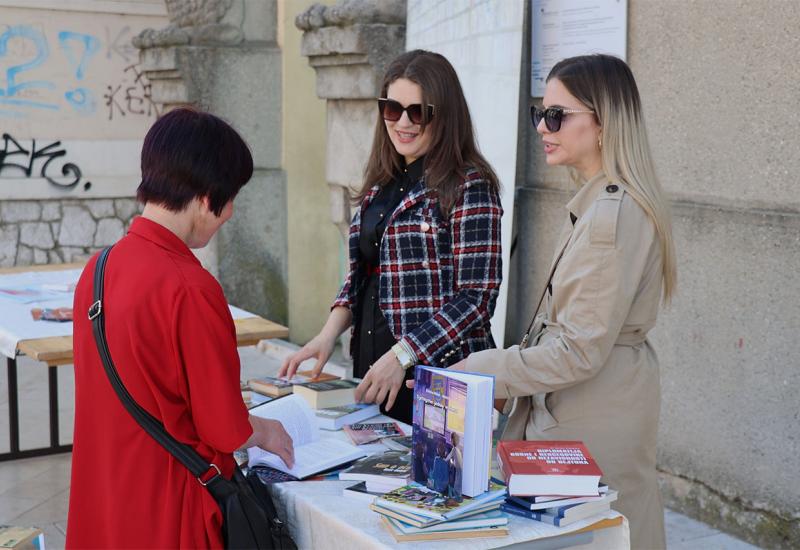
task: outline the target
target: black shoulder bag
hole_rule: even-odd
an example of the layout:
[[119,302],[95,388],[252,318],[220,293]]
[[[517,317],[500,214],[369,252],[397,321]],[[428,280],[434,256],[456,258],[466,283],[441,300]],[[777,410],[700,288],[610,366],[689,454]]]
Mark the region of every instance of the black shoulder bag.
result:
[[283,523],[278,517],[275,507],[267,490],[255,475],[244,476],[236,466],[231,480],[224,478],[218,466],[208,463],[191,447],[178,441],[167,432],[162,423],[147,412],[133,399],[124,386],[113,364],[105,335],[104,317],[103,288],[105,266],[111,247],[107,247],[99,256],[94,272],[94,302],[89,309],[88,315],[92,323],[94,336],[103,365],[111,384],[124,406],[141,427],[189,470],[210,493],[220,506],[223,518],[223,535],[226,548],[245,549],[268,549],[295,550],[296,546]]

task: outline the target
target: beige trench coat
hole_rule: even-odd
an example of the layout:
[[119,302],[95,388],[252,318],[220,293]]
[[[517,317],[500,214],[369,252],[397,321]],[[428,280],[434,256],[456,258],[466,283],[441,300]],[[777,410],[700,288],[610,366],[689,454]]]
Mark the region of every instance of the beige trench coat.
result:
[[660,244],[652,221],[621,184],[610,184],[602,174],[585,183],[566,208],[569,214],[557,248],[551,285],[531,335],[531,347],[481,351],[468,356],[465,370],[495,375],[496,381],[495,397],[510,399],[505,412],[511,412],[502,439],[555,440],[583,440],[603,471],[603,480],[620,493],[614,507],[630,520],[632,549],[665,548],[663,512],[656,475],[656,445],[660,404],[660,387],[657,357],[647,338],[648,331],[655,325],[662,287]]

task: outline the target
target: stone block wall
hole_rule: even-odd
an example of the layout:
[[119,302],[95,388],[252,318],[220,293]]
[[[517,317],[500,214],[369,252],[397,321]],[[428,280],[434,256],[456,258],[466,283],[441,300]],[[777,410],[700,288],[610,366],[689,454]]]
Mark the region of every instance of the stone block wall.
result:
[[124,235],[133,217],[140,212],[140,206],[134,198],[116,198],[118,199],[22,201],[0,201],[0,267],[7,267],[84,261],[101,248],[113,244]]

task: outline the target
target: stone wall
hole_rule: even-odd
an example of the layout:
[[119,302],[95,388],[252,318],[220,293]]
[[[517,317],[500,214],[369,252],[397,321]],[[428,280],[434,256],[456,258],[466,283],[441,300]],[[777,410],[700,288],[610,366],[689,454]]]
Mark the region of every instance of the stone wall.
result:
[[120,198],[121,199],[21,201],[0,201],[0,267],[7,267],[85,261],[95,252],[114,243],[123,236],[133,217],[141,211],[136,199]]

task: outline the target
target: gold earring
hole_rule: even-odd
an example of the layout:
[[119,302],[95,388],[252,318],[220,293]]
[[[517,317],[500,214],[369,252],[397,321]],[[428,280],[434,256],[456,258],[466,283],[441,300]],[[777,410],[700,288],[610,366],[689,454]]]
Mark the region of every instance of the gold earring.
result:
[[598,135],[598,146],[601,150],[602,148],[602,140],[600,135]]

